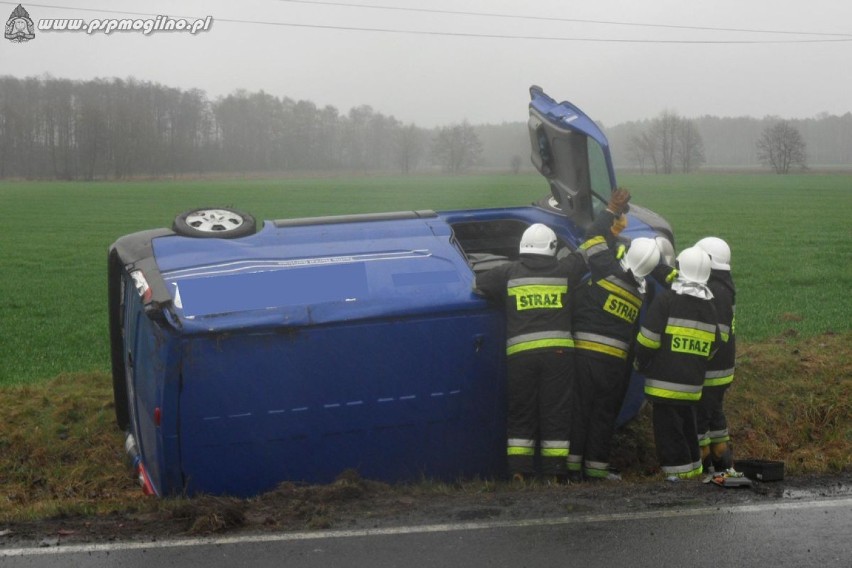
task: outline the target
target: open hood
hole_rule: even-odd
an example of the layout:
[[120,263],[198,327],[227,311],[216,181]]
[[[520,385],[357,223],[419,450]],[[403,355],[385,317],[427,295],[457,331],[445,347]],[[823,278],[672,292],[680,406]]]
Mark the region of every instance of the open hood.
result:
[[597,211],[604,207],[616,182],[609,145],[606,137],[594,121],[578,108],[569,102],[557,102],[549,96],[538,86],[531,86],[530,92],[531,97],[528,126],[531,144],[531,160],[535,167],[548,180],[555,204],[564,214],[583,226],[591,222]]

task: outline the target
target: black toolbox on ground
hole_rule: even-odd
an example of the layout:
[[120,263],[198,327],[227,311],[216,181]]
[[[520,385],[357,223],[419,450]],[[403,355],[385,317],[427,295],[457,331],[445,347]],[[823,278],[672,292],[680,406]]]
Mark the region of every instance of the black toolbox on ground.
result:
[[784,461],[776,461],[756,459],[747,459],[745,460],[738,460],[735,465],[736,470],[740,471],[747,477],[754,480],[763,481],[779,481],[784,479]]

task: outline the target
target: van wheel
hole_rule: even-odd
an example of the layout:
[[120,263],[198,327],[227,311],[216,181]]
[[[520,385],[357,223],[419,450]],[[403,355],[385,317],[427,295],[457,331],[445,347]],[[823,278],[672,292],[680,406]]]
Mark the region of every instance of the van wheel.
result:
[[200,208],[188,211],[177,216],[174,220],[172,229],[180,235],[201,238],[237,238],[256,233],[256,223],[254,217],[244,212],[226,208]]

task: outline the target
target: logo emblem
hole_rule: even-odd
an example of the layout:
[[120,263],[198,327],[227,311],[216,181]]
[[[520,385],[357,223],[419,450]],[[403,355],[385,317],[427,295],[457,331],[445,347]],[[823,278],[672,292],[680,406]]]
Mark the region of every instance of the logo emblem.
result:
[[6,23],[5,30],[5,38],[14,43],[20,43],[28,41],[35,37],[34,30],[34,25],[27,11],[19,4],[12,12]]

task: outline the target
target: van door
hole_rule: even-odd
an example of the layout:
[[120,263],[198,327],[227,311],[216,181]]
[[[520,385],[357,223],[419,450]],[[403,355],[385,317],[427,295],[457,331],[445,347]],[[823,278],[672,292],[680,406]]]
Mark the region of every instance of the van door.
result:
[[588,225],[599,211],[604,208],[611,192],[617,186],[608,141],[598,125],[577,107],[566,101],[558,103],[543,92],[540,87],[532,86],[530,90],[531,97],[528,125],[531,147],[531,160],[537,169],[549,182],[554,200],[563,213],[582,226]]

